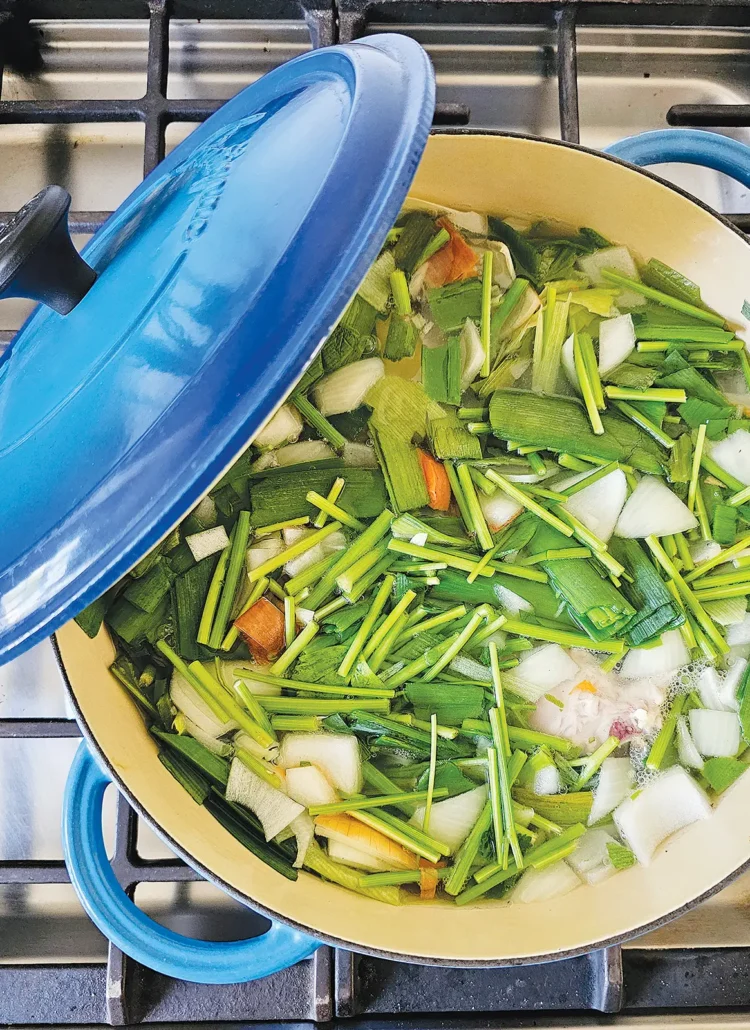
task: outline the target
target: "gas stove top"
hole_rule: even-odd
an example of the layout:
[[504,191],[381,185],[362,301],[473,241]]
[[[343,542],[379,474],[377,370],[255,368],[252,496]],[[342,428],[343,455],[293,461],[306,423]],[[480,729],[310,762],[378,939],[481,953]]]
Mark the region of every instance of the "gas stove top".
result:
[[[674,124],[711,128],[750,143],[750,7],[738,4],[596,2],[558,6],[545,0],[403,0],[382,2],[309,0],[155,0],[39,0],[26,3],[0,0],[0,60],[5,59],[0,97],[0,211],[13,211],[50,181],[64,185],[73,195],[71,222],[79,246],[171,147],[227,98],[271,68],[309,48],[384,30],[407,32],[426,47],[437,70],[437,124],[527,132],[601,148],[626,135]],[[321,948],[314,958],[259,982],[220,987],[186,984],[146,970],[109,945],[88,920],[67,881],[60,844],[60,808],[67,770],[78,744],[52,647],[46,642],[0,671],[0,1023],[16,1026],[218,1022],[311,1024],[339,1020],[342,1026],[460,1028],[523,1024],[574,1027],[613,1022],[634,1027],[750,1025],[750,875],[684,917],[630,944],[564,962],[499,970],[445,969],[394,963]],[[204,882],[172,855],[111,788],[105,815],[114,869],[143,909],[173,930],[206,939],[234,939],[260,933],[267,923]],[[744,226],[750,226],[748,191],[715,172],[683,166],[662,166],[659,171]],[[0,304],[0,348],[30,310],[24,300]]]

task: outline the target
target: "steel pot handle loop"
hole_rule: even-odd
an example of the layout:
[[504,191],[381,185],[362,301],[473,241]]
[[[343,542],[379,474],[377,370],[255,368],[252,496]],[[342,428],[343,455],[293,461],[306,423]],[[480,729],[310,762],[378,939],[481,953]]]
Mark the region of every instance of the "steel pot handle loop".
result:
[[60,186],[52,185],[42,190],[18,211],[0,230],[0,299],[22,297],[42,302],[60,314],[66,314],[74,308],[90,289],[97,277],[96,273],[77,252],[69,235],[68,215],[71,199],[67,191]]
[[668,129],[647,132],[621,140],[606,148],[605,152],[638,166],[645,166],[671,162],[694,164],[725,173],[745,186],[750,188],[750,147],[733,139],[709,131]]
[[119,884],[112,870],[105,849],[102,826],[102,802],[109,778],[99,767],[84,743],[79,748],[72,764],[64,795],[62,827],[64,855],[71,881],[85,910],[100,931],[123,952],[147,967],[174,978],[201,983],[230,984],[262,978],[311,956],[321,944],[311,937],[275,922],[266,933],[256,938],[232,942],[201,941],[188,938],[158,925],[136,907]]

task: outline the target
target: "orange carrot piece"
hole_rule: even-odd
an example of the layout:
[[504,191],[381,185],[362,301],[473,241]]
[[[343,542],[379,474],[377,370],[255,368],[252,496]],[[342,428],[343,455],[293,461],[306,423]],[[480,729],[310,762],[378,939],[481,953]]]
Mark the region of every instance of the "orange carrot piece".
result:
[[261,662],[267,662],[282,650],[285,642],[284,615],[272,602],[262,596],[258,601],[236,619],[234,625],[245,640],[255,659]]
[[439,881],[438,870],[445,863],[440,863],[436,865],[420,857],[419,867],[420,877],[420,900],[434,900],[437,887]]
[[449,280],[453,263],[453,252],[452,243],[450,240],[446,245],[436,252],[428,261],[425,282],[428,288],[435,288],[445,285]]
[[577,684],[574,689],[584,692],[595,694],[597,693],[597,689],[589,680],[584,680]]
[[451,237],[450,244],[452,260],[451,268],[446,283],[450,283],[475,276],[477,271],[478,255],[466,242],[461,234],[448,218],[441,218],[437,224],[448,231]]
[[319,815],[315,818],[315,831],[317,835],[327,837],[345,843],[354,848],[376,857],[387,863],[392,869],[418,869],[417,856],[416,856],[380,832],[345,814]]
[[422,470],[429,497],[429,505],[433,510],[446,511],[450,508],[451,490],[448,476],[442,463],[420,449],[418,452]]

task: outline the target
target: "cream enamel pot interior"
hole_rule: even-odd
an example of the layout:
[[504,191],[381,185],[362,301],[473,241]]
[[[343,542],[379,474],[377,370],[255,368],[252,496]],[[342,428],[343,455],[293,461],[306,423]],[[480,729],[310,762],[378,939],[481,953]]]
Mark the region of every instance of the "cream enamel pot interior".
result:
[[[161,764],[138,711],[107,668],[115,653],[104,631],[92,642],[72,623],[57,633],[57,642],[78,717],[89,745],[133,804],[164,838],[199,870],[246,904],[328,942],[362,951],[419,962],[482,966],[536,961],[583,952],[634,935],[677,914],[715,890],[750,862],[750,776],[743,777],[724,795],[711,819],[697,824],[667,842],[649,868],[635,867],[593,887],[585,887],[553,902],[517,906],[488,901],[461,908],[446,900],[390,907],[353,894],[304,872],[293,884],[252,856],[180,787]],[[618,161],[573,146],[505,135],[448,134],[431,136],[413,185],[412,196],[439,204],[494,213],[546,217],[573,226],[591,226],[611,240],[628,245],[639,258],[658,257],[700,284],[705,302],[732,319],[738,318],[750,286],[750,245],[731,226],[662,181]]]

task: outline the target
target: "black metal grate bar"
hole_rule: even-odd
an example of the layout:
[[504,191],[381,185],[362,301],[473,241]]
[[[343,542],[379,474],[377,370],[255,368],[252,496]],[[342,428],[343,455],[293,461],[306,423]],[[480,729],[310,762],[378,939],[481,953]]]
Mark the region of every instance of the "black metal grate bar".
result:
[[557,71],[561,138],[566,142],[579,143],[579,115],[578,92],[576,30],[576,7],[569,4],[556,12],[557,34]]
[[28,738],[60,738],[77,737],[81,736],[79,726],[75,721],[64,719],[19,719],[0,719],[0,738]]
[[673,126],[688,127],[712,127],[716,128],[745,127],[750,126],[750,104],[679,104],[671,107],[667,113],[667,123]]

